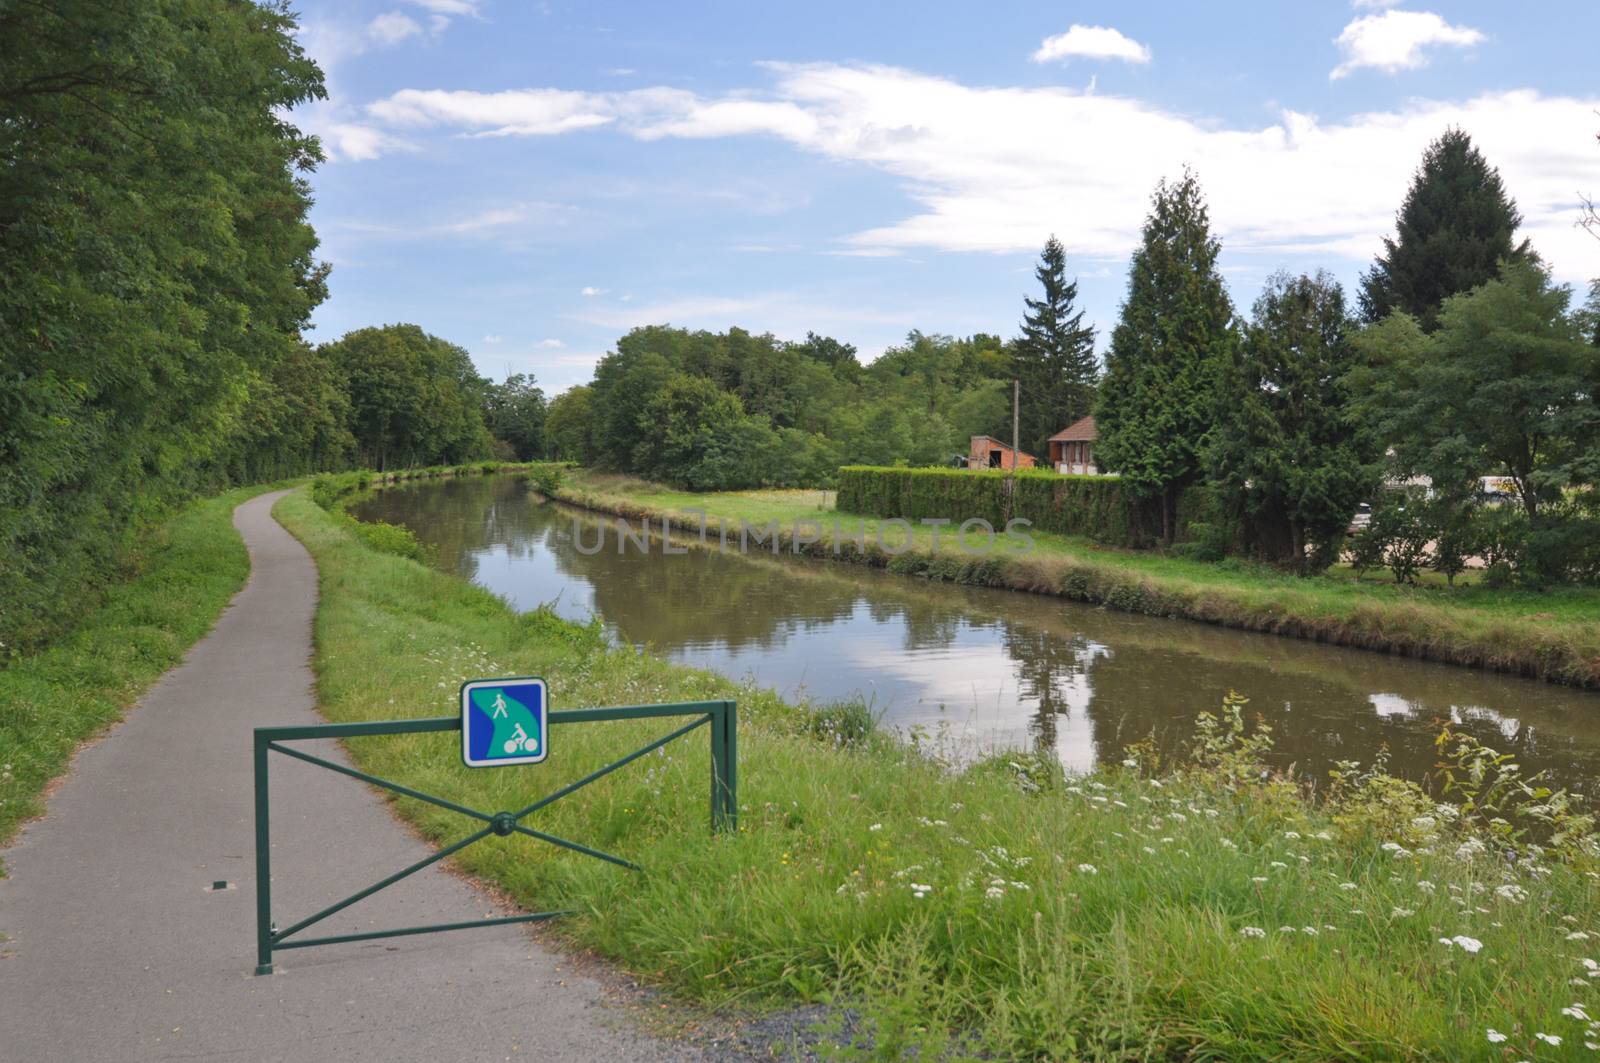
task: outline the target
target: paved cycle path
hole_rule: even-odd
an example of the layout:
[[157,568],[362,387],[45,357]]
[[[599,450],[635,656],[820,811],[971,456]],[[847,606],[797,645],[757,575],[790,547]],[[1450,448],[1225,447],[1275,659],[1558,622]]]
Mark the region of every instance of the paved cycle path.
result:
[[[4,854],[9,875],[0,885],[0,1011],[0,1059],[10,1063],[164,1060],[407,1061],[508,1060],[697,1060],[698,1050],[638,1034],[605,999],[604,988],[513,924],[278,953],[275,975],[254,977],[252,726],[317,722],[310,658],[318,573],[310,556],[269,514],[280,491],[245,502],[233,517],[251,553],[252,575],[209,634],[102,741],[82,751],[41,818]],[[280,925],[318,910],[430,852],[398,822],[371,788],[338,774],[277,756],[272,758],[274,909]],[[501,915],[491,898],[435,865],[319,924],[317,934]]]

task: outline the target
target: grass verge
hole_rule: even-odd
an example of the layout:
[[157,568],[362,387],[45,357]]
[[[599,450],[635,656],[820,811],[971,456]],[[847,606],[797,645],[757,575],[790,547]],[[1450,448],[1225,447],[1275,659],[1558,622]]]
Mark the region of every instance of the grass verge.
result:
[[[624,477],[570,469],[556,495],[562,501],[632,519],[673,517],[676,526],[698,529],[698,512],[727,523],[735,546],[741,519],[759,528],[775,520],[782,526],[782,551],[875,565],[908,575],[1052,595],[1135,613],[1178,618],[1522,675],[1589,688],[1600,688],[1600,590],[1589,588],[1536,592],[1483,587],[1403,586],[1379,579],[1358,580],[1340,568],[1320,577],[1296,578],[1263,566],[1235,561],[1209,563],[1153,553],[1105,548],[1085,540],[1035,532],[1033,551],[1022,555],[1020,541],[1002,534],[988,553],[970,553],[948,545],[956,538],[952,527],[944,530],[941,548],[935,551],[930,529],[916,528],[906,551],[895,555],[878,546],[879,521],[833,511],[831,493],[814,490],[690,493]],[[818,541],[797,546],[791,533],[800,521],[821,525]],[[885,542],[898,548],[898,530],[888,530]],[[864,546],[855,542],[857,528],[864,528]],[[848,535],[835,535],[835,520]]]
[[[597,626],[574,626],[542,611],[518,616],[490,593],[371,545],[297,491],[276,512],[316,557],[321,576],[315,660],[322,712],[339,721],[451,713],[460,681],[495,674],[543,674],[557,707],[735,697],[740,701],[740,831],[714,838],[708,831],[708,750],[700,732],[540,812],[531,825],[627,857],[647,869],[638,875],[520,837],[488,840],[461,852],[460,863],[529,907],[575,907],[558,931],[685,997],[713,1005],[830,1002],[859,1009],[860,1023],[833,1051],[841,1058],[1002,1059],[1258,1058],[1307,1059],[1582,1057],[1600,969],[1600,877],[1590,842],[1568,861],[1529,846],[1507,847],[1400,781],[1373,774],[1350,784],[1342,800],[1314,807],[1290,784],[1259,778],[1235,736],[1212,741],[1212,762],[1160,775],[1123,767],[1083,779],[1062,778],[1059,767],[1014,753],[959,771],[852,725],[822,726],[771,694],[607,644]],[[475,771],[462,767],[453,734],[417,735],[349,743],[363,768],[480,809],[517,808],[665,732],[663,725],[633,722],[560,728],[551,738],[549,761],[537,768]],[[459,838],[471,825],[433,806],[398,797],[395,807],[437,843]]]
[[42,795],[49,782],[65,770],[77,746],[111,724],[210,629],[227,602],[243,585],[250,571],[248,553],[231,520],[232,511],[240,502],[271,488],[260,486],[238,489],[188,506],[150,533],[125,564],[125,578],[106,590],[103,602],[63,639],[38,653],[16,659],[0,673],[0,846],[10,842],[24,821],[43,812]]

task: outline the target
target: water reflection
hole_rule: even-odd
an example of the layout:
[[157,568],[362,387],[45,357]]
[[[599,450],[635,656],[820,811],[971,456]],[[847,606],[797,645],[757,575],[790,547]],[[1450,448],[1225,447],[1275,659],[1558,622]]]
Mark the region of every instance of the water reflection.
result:
[[[405,524],[438,550],[442,565],[500,594],[521,610],[552,602],[560,614],[581,621],[598,614],[614,637],[649,645],[671,659],[755,680],[783,692],[824,698],[866,696],[890,726],[938,729],[964,749],[1039,744],[1076,770],[1119,755],[1126,743],[1151,737],[1167,751],[1187,740],[1196,712],[1215,708],[1228,689],[1239,689],[1275,730],[1280,760],[1320,779],[1337,758],[1369,759],[1387,744],[1394,769],[1416,779],[1432,768],[1438,721],[1446,719],[1582,792],[1600,765],[1600,741],[1594,727],[1600,696],[1508,677],[1170,620],[1134,616],[1032,595],[927,583],[848,565],[692,550],[683,555],[621,550],[611,522],[539,501],[510,478],[466,478],[387,490],[361,506],[357,515]],[[581,526],[585,551],[603,542],[599,553],[579,552],[573,534]]]

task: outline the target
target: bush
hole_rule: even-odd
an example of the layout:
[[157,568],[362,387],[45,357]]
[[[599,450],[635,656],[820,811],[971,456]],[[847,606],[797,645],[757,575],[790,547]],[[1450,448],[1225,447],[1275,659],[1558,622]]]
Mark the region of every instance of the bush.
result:
[[[1133,497],[1122,480],[1107,476],[1064,476],[1044,470],[1009,471],[852,466],[839,469],[837,509],[878,518],[949,519],[955,524],[978,517],[1001,529],[1008,519],[1025,519],[1037,530],[1091,538],[1110,545],[1135,547],[1148,545],[1157,537],[1159,525],[1150,507]],[[1208,491],[1192,487],[1179,502],[1179,541],[1193,537],[1193,529],[1211,519]],[[1219,537],[1225,551],[1227,535],[1225,526],[1207,530],[1209,549],[1215,550]]]
[[418,541],[413,532],[408,528],[382,521],[358,521],[350,517],[350,525],[357,535],[376,550],[426,563],[430,558],[428,549]]
[[562,469],[555,465],[544,465],[534,469],[529,473],[527,478],[537,492],[548,498],[555,498],[563,484],[564,480]]

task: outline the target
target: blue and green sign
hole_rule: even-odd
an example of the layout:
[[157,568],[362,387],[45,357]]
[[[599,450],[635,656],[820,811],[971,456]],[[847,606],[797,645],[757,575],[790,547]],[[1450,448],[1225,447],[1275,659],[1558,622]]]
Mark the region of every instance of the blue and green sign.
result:
[[461,725],[463,762],[470,767],[490,767],[541,762],[547,757],[547,692],[544,680],[533,676],[469,681],[461,687]]

